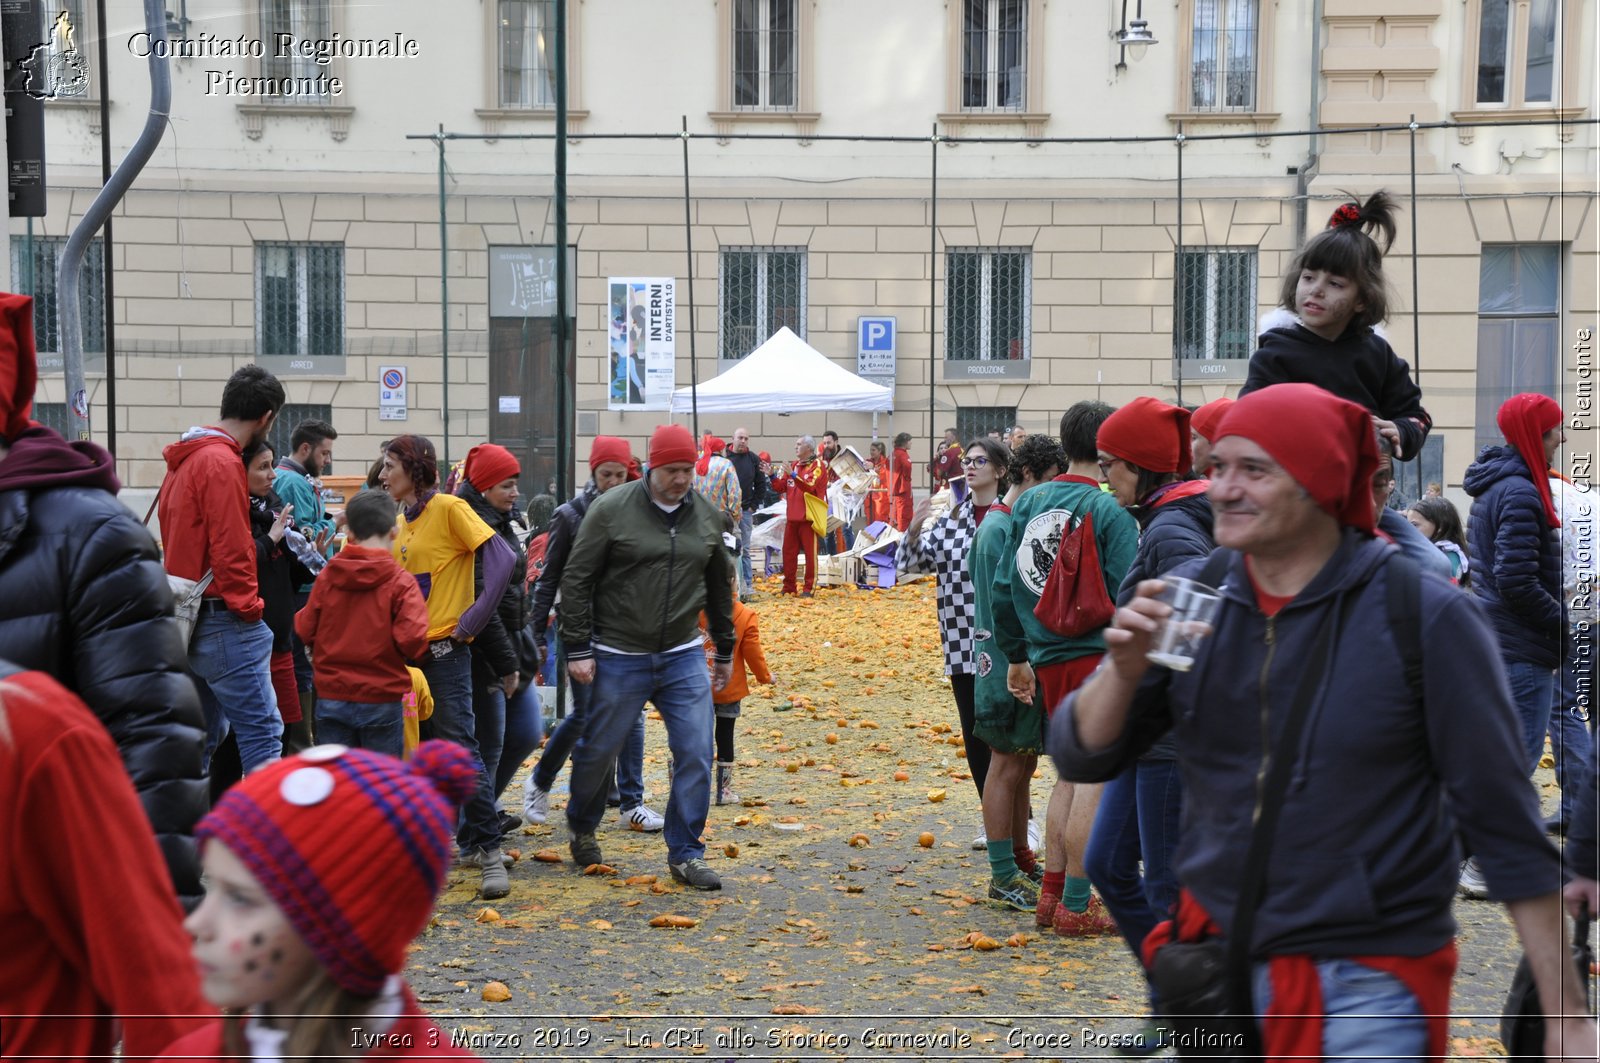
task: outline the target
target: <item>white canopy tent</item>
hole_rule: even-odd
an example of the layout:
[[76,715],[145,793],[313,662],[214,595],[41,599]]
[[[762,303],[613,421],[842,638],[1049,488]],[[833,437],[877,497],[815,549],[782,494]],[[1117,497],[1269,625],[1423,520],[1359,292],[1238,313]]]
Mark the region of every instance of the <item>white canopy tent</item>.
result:
[[670,407],[672,414],[687,412],[694,406],[696,389],[699,412],[787,412],[836,411],[870,412],[893,411],[893,389],[869,382],[844,368],[802,340],[785,326],[730,369],[697,387],[683,387],[674,391]]

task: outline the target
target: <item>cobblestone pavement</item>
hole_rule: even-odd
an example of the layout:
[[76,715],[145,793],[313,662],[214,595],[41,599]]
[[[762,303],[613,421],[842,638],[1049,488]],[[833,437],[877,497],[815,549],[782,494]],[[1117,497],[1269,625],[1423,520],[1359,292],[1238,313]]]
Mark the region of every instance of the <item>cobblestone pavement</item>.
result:
[[[712,808],[706,834],[709,858],[726,883],[722,892],[698,893],[672,883],[661,836],[626,830],[611,816],[599,836],[611,874],[585,875],[569,861],[563,817],[521,830],[507,844],[518,851],[510,896],[487,906],[475,897],[476,871],[456,870],[429,932],[415,945],[408,977],[443,1027],[488,1058],[852,1058],[912,1056],[1090,1059],[1116,1057],[1115,1040],[1138,1032],[1145,1003],[1139,970],[1120,937],[1067,940],[1034,927],[1031,915],[994,908],[980,899],[987,880],[986,856],[970,847],[980,821],[933,635],[930,585],[921,583],[881,593],[826,591],[810,602],[767,596],[757,603],[777,685],[747,700],[738,735],[740,805]],[[1453,997],[1452,1047],[1464,1056],[1498,1056],[1498,1014],[1519,953],[1503,906],[1459,900],[1461,962]],[[666,795],[664,731],[653,721],[647,731],[646,787],[657,810]],[[1042,810],[1050,770],[1042,766],[1033,794]],[[650,925],[662,915],[696,921],[685,929]],[[1538,780],[1550,805],[1555,787],[1546,770]]]

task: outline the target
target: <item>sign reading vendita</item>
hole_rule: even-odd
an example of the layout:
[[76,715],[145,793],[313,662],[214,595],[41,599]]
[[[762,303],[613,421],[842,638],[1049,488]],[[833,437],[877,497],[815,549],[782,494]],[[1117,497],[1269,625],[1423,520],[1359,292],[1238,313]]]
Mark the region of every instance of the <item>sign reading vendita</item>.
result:
[[609,381],[608,410],[668,410],[675,382],[675,280],[671,278],[614,278],[609,279],[608,348]]

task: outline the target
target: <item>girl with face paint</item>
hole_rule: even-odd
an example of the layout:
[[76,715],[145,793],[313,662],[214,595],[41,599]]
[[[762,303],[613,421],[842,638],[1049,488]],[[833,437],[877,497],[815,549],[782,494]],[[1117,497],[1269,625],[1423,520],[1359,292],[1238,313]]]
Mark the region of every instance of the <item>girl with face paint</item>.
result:
[[192,953],[205,997],[225,1016],[169,1046],[166,1055],[190,1058],[354,1058],[381,1044],[383,1055],[419,1058],[472,1058],[426,1017],[400,975],[409,943],[425,926],[449,865],[453,829],[460,805],[475,790],[477,771],[471,755],[453,743],[432,741],[419,744],[410,761],[337,745],[317,746],[258,770],[230,789],[197,828],[207,889],[205,900],[183,924],[193,937]]

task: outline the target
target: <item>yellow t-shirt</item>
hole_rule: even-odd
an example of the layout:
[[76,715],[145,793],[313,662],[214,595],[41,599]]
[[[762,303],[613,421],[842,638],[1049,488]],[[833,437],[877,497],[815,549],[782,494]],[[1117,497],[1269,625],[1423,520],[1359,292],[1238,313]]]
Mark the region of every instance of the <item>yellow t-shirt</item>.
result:
[[416,522],[410,523],[400,514],[393,555],[404,570],[416,576],[427,605],[429,624],[428,639],[434,641],[449,637],[455,630],[461,615],[474,602],[474,554],[477,548],[494,536],[493,530],[477,516],[464,499],[440,492],[431,499]]
[[423,673],[415,667],[406,666],[412,682],[412,690],[403,696],[403,757],[408,760],[419,743],[420,731],[420,721],[430,719],[435,708],[429,686]]

